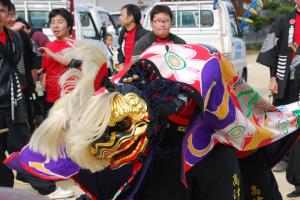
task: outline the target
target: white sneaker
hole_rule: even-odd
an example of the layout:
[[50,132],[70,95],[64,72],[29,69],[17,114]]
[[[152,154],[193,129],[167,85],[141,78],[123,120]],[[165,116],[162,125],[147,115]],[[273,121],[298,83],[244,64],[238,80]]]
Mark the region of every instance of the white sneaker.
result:
[[61,199],[65,198],[72,197],[74,193],[72,190],[63,190],[61,187],[57,187],[55,191],[47,195],[46,196],[50,199]]
[[30,185],[30,184],[21,180],[15,179],[14,182],[21,185]]

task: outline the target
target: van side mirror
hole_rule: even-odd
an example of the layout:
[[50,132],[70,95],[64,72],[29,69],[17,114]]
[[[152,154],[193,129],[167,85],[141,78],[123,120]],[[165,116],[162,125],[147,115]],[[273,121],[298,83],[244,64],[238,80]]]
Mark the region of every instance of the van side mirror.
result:
[[241,38],[243,37],[243,31],[240,31],[239,29],[238,33],[238,37]]
[[107,33],[106,27],[104,26],[103,25],[100,29],[99,34],[100,32],[100,38],[104,38],[104,37]]

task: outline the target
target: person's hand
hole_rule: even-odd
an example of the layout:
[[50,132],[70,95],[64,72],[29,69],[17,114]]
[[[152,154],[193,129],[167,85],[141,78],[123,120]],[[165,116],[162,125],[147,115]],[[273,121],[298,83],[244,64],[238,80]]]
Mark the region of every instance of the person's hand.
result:
[[38,50],[40,52],[43,54],[46,53],[49,57],[53,57],[54,53],[49,49],[45,47],[39,47]]
[[37,75],[41,75],[43,73],[43,69],[41,68],[42,69],[38,69],[36,72]]
[[74,40],[70,38],[66,37],[62,40],[66,41],[66,42],[69,46],[73,48],[74,46]]
[[289,45],[293,52],[296,53],[297,50],[299,46],[295,41],[294,43],[293,43]]
[[53,59],[57,62],[67,67],[70,63],[71,62],[71,58],[67,58],[69,57],[63,55],[63,53],[55,53],[53,52],[49,49],[45,47],[41,47],[37,49],[39,50],[39,51],[46,54],[48,56]]
[[20,22],[15,22],[15,24],[11,27],[9,27],[13,30],[17,31],[26,30],[26,25]]
[[269,88],[272,93],[274,94],[278,94],[278,84],[276,78],[277,77],[271,77],[270,80]]

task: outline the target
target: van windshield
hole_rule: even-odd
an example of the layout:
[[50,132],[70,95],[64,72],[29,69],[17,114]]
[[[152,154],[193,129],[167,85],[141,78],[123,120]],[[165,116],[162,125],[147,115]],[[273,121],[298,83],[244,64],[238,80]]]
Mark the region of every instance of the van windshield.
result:
[[[39,28],[49,28],[48,17],[49,11],[28,11],[28,23],[32,26],[30,27]],[[18,17],[20,17],[24,19],[26,19],[24,11],[17,11],[16,13]]]
[[80,21],[82,30],[81,31],[82,34],[84,38],[92,39],[96,39],[97,38],[97,34],[95,30],[94,23],[93,25],[92,19],[90,14],[86,12],[79,12]]
[[111,14],[112,19],[114,23],[117,27],[121,26],[119,19],[120,15],[121,14]]
[[202,27],[209,27],[213,26],[214,22],[213,12],[209,10],[200,10],[200,18],[199,15],[199,10],[178,10],[177,13],[177,18],[176,16],[176,12],[174,11],[172,11],[175,20],[175,18],[176,18],[176,22],[174,19],[172,23],[172,28],[175,28],[177,23],[177,28],[198,28],[199,26]]
[[100,18],[99,20],[101,21],[102,25],[106,26],[104,27],[112,26],[113,26],[113,25],[107,13],[103,12],[98,12],[99,18]]

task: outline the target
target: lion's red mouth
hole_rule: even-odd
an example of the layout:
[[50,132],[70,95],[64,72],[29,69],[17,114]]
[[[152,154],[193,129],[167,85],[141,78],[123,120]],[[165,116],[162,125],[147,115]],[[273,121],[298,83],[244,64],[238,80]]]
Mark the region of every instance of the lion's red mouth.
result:
[[111,160],[111,168],[113,169],[118,168],[124,165],[125,164],[130,162],[136,159],[140,154],[144,152],[147,146],[148,142],[148,137],[146,136],[141,136],[143,137],[138,137],[134,142],[131,140],[123,144],[119,149],[120,152],[118,154],[114,155],[112,159]]

